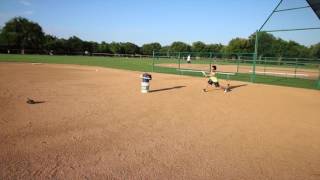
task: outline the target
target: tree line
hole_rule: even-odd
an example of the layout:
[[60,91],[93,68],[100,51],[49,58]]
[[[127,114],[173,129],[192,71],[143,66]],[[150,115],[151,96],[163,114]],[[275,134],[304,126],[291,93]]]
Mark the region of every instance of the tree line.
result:
[[[22,17],[15,17],[5,23],[5,24],[0,30],[0,53],[10,53],[10,50],[21,53],[60,54],[80,54],[84,53],[88,54],[95,53],[126,54],[152,55],[153,51],[162,52],[202,52],[223,53],[227,54],[236,53],[250,53],[254,52],[255,40],[255,34],[250,35],[248,38],[234,38],[227,45],[217,44],[209,44],[199,41],[195,42],[190,45],[186,43],[177,41],[172,43],[171,45],[163,46],[158,42],[143,44],[141,47],[131,42],[114,42],[108,43],[103,41],[100,43],[92,41],[85,41],[75,36],[70,37],[67,39],[61,38],[48,34],[44,33],[42,27],[37,23]],[[320,58],[320,42],[309,47],[300,44],[294,41],[287,41],[280,38],[277,38],[271,34],[264,32],[259,32],[259,56],[270,57],[288,57],[311,58]]]

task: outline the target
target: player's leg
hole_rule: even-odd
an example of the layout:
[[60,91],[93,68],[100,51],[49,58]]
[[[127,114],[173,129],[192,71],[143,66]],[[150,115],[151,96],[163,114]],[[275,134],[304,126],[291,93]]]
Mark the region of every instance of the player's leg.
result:
[[224,92],[229,92],[230,90],[230,84],[228,83],[226,88],[225,88]]
[[203,89],[204,92],[207,92],[208,90],[209,85],[211,88],[213,84],[213,82],[210,78],[207,82],[206,88]]
[[230,86],[228,82],[227,86],[224,86],[220,85],[219,81],[214,81],[216,82],[213,82],[214,87],[216,88],[220,88],[221,89],[225,91],[223,92],[229,92],[230,91],[229,88]]
[[230,90],[230,86],[229,81],[226,86],[222,85],[224,86],[220,86],[221,90],[223,90],[225,92],[229,92]]
[[225,92],[229,92],[230,90],[230,81],[228,80],[226,80],[226,84],[228,85],[222,87],[224,91]]

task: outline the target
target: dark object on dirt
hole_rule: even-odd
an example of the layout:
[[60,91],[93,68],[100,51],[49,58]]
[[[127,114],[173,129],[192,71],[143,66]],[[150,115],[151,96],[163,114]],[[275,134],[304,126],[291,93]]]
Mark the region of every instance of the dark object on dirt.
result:
[[46,101],[35,101],[29,98],[28,97],[26,103],[31,104],[36,104],[43,103]]
[[29,104],[35,104],[35,101],[29,98],[26,98],[29,100],[25,101]]

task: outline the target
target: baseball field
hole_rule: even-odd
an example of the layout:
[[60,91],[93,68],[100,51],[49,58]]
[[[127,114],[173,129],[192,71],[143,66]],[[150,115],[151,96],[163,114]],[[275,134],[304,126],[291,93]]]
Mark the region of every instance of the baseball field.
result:
[[[282,179],[320,179],[320,123],[319,118],[320,92],[316,90],[258,84],[236,81],[231,81],[231,92],[225,93],[220,90],[213,90],[206,93],[201,91],[206,85],[206,79],[197,77],[152,73],[151,89],[150,93],[144,94],[140,93],[140,71],[151,71],[142,64],[129,67],[132,71],[110,68],[118,68],[118,62],[109,62],[106,68],[83,59],[83,65],[59,64],[50,64],[50,58],[40,56],[29,61],[26,57],[21,56],[25,60],[15,60],[21,62],[0,62],[0,179]],[[34,100],[35,104],[26,104],[27,98]],[[47,58],[46,62],[41,60]]]

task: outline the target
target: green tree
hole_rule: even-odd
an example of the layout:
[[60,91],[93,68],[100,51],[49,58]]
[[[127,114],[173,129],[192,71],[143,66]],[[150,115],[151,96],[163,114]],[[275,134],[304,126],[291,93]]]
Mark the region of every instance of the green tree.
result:
[[300,45],[297,43],[293,41],[289,41],[288,43],[287,41],[286,47],[286,51],[284,52],[284,56],[287,57],[299,57],[299,51]]
[[83,52],[83,41],[79,38],[75,36],[70,37],[67,41],[68,51],[70,53],[80,52]]
[[125,54],[139,54],[140,52],[140,47],[135,44],[128,42],[124,43],[121,43],[121,45],[123,49]]
[[[275,48],[276,45],[273,43],[277,40],[276,39],[272,34],[265,32],[259,32],[258,35],[258,55],[261,56],[274,56]],[[254,52],[255,43],[256,35],[255,33],[249,37],[250,45],[250,52]]]
[[190,52],[191,50],[191,46],[183,42],[179,42],[180,41],[176,42],[173,42],[170,47],[170,51],[173,52]]
[[164,55],[168,55],[170,52],[170,46],[163,46],[162,48],[161,46],[160,53]]
[[44,45],[43,47],[48,51],[55,50],[57,49],[56,44],[56,43],[58,40],[58,38],[54,36],[50,35],[45,35]]
[[82,44],[82,48],[84,51],[88,51],[90,53],[96,52],[98,48],[98,44],[97,42],[89,41],[83,41]]
[[110,42],[110,49],[112,53],[117,54],[124,54],[124,50],[121,44],[116,42],[112,42],[111,44]]
[[226,50],[228,54],[237,53],[248,53],[252,51],[251,49],[252,49],[250,42],[248,39],[240,38],[236,38],[231,40],[226,48]]
[[[293,58],[306,57],[310,57],[310,49],[294,41],[286,41],[280,38],[275,38],[272,34],[264,32],[259,32],[258,50],[258,54],[259,56],[272,57],[289,57]],[[250,48],[254,49],[255,41],[255,34],[254,34],[249,37],[250,45],[251,43]]]
[[98,47],[97,52],[102,53],[111,53],[110,46],[109,44],[104,41],[102,41],[101,44],[98,45]]
[[192,45],[191,51],[192,50],[194,52],[207,52],[208,49],[207,48],[206,44],[200,41],[196,41],[198,42],[194,42]]
[[311,46],[310,49],[311,52],[310,53],[313,58],[320,58],[320,43],[318,43],[316,44]]
[[147,55],[152,55],[154,50],[156,52],[159,51],[160,51],[161,47],[162,46],[158,43],[150,43],[148,44],[144,44],[141,49],[142,53],[142,54]]
[[220,53],[222,50],[224,46],[221,44],[211,44],[207,45],[207,48],[206,48],[208,52]]
[[305,46],[301,45],[299,49],[298,48],[299,53],[299,57],[302,58],[311,58],[312,57],[311,54],[311,49]]
[[26,49],[38,49],[42,48],[44,41],[44,33],[40,25],[29,20],[25,18],[20,17],[16,17],[6,22],[1,33],[4,38],[5,43],[10,47],[13,48],[18,48],[22,50]]
[[285,48],[287,47],[287,42],[283,40],[280,38],[277,39],[272,42],[272,54],[271,52],[270,56],[275,57],[280,57],[284,56],[284,54],[286,50]]
[[2,33],[2,29],[0,29],[0,47],[1,47],[5,48],[7,45],[6,41],[5,40],[4,34]]
[[272,52],[270,56],[281,57],[288,57],[295,58],[310,57],[310,49],[294,41],[286,41],[279,38],[272,43]]
[[48,53],[59,54],[63,54],[70,53],[68,52],[72,50],[69,48],[69,44],[68,40],[62,38],[60,39],[55,36],[51,35],[47,34],[49,35],[45,35],[44,46],[43,45],[44,50]]

